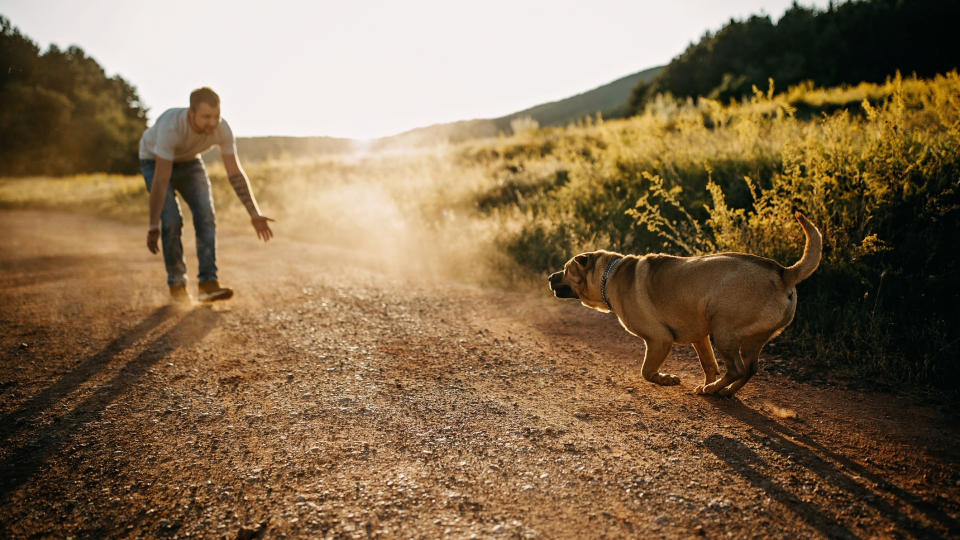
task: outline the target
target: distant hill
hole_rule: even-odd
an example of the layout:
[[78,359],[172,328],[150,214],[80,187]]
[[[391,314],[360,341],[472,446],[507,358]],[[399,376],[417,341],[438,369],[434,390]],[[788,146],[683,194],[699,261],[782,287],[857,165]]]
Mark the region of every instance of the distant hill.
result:
[[[352,139],[327,137],[301,137],[279,136],[268,136],[264,137],[237,137],[237,151],[242,161],[263,161],[269,159],[282,159],[290,157],[301,157],[347,153],[353,151],[355,144]],[[207,163],[219,161],[220,157],[219,149],[216,146],[202,156]]]
[[375,142],[375,147],[388,147],[398,145],[417,145],[444,142],[457,142],[471,138],[491,137],[504,132],[508,134],[511,130],[511,122],[518,118],[529,117],[537,121],[540,126],[563,126],[600,113],[605,118],[618,118],[628,115],[628,102],[632,91],[639,83],[649,83],[659,74],[664,66],[657,66],[626,76],[604,85],[571,97],[538,105],[498,118],[468,120],[434,125],[418,128],[396,135],[379,139]]
[[[384,149],[402,146],[414,146],[447,142],[457,142],[472,138],[492,137],[511,131],[511,122],[517,118],[530,117],[537,121],[540,126],[563,126],[600,113],[605,118],[625,117],[631,92],[639,83],[649,83],[664,67],[659,66],[629,75],[599,87],[565,99],[538,105],[499,118],[466,120],[434,125],[413,129],[399,134],[378,139],[372,143],[371,149]],[[345,153],[353,150],[355,142],[350,139],[326,137],[240,137],[237,142],[240,158],[255,161],[271,158],[297,157]],[[219,154],[215,148],[203,156],[207,161],[219,160]]]
[[495,120],[504,123],[509,127],[509,122],[515,118],[527,116],[532,117],[542,126],[561,126],[601,112],[604,118],[618,118],[626,116],[628,99],[634,87],[641,82],[649,82],[655,78],[665,66],[659,66],[635,73],[583,93],[564,99],[535,106]]

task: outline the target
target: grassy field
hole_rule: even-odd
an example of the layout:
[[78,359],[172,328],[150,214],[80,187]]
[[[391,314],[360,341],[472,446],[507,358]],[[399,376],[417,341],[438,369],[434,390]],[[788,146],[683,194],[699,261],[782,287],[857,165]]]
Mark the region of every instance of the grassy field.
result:
[[28,208],[62,210],[99,215],[127,221],[139,218],[146,222],[144,207],[146,196],[143,177],[105,174],[92,174],[63,177],[42,177],[0,178],[0,208]]
[[[541,279],[578,251],[603,248],[633,253],[664,252],[682,255],[729,250],[754,252],[790,264],[799,257],[804,239],[791,214],[803,210],[825,233],[824,261],[816,274],[801,286],[797,322],[779,339],[810,366],[853,369],[890,384],[905,381],[950,389],[959,373],[951,353],[958,341],[960,269],[953,245],[960,233],[960,76],[953,73],[931,80],[891,78],[886,84],[824,89],[803,85],[777,94],[772,85],[744,103],[724,104],[710,100],[678,101],[662,95],[641,115],[627,120],[588,122],[564,128],[529,129],[517,135],[427,149],[245,164],[265,213],[277,219],[277,234],[376,250],[395,261],[414,258],[426,267],[463,279],[520,287],[542,286]],[[71,178],[0,179],[0,206],[58,208],[146,222],[147,196],[140,177],[88,176]],[[220,222],[230,228],[246,227],[245,215],[218,166],[210,167]]]

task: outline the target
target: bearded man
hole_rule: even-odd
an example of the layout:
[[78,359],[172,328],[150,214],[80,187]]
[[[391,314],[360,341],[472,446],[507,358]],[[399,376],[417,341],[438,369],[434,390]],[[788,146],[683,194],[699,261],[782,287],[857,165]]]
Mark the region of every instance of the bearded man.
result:
[[274,235],[268,223],[275,220],[262,215],[246,175],[238,161],[234,135],[229,125],[220,115],[220,98],[211,88],[203,87],[190,93],[190,108],[171,108],[161,114],[153,125],[145,131],[140,141],[139,154],[142,172],[150,195],[147,246],[152,253],[159,253],[158,240],[162,240],[163,258],[167,273],[167,282],[172,298],[179,303],[192,304],[193,300],[187,289],[186,263],[181,242],[183,219],[175,192],[179,193],[191,210],[195,230],[198,262],[198,299],[204,303],[231,298],[234,291],[219,284],[216,261],[216,223],[210,183],[200,154],[218,144],[229,182],[247,211],[258,237],[266,242]]

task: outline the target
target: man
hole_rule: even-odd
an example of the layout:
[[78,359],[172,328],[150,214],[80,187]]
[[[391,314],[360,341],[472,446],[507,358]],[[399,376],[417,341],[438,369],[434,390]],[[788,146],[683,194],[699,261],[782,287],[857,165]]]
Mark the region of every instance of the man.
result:
[[181,241],[182,215],[174,191],[178,191],[190,208],[193,216],[199,265],[198,282],[198,299],[205,302],[229,299],[234,291],[219,284],[216,263],[215,217],[209,179],[200,155],[214,145],[219,145],[225,169],[231,185],[246,208],[259,238],[266,242],[274,236],[268,222],[275,221],[262,215],[245,173],[238,163],[234,136],[227,122],[220,117],[220,98],[212,89],[204,87],[190,93],[190,108],[171,108],[159,116],[153,126],[147,129],[141,138],[139,153],[141,168],[150,196],[150,211],[147,247],[155,255],[158,251],[158,239],[162,239],[163,255],[171,296],[178,302],[190,304],[192,299],[187,289],[186,265]]

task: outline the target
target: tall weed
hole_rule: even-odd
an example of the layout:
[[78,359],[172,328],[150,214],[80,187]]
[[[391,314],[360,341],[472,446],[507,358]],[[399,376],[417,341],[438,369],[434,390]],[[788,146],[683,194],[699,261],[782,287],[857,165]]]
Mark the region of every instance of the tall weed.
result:
[[[891,78],[885,84],[826,89],[803,85],[778,94],[756,90],[752,99],[727,105],[707,99],[678,101],[663,95],[651,101],[643,115],[628,120],[576,126],[559,133],[543,133],[552,141],[545,156],[513,149],[525,158],[519,168],[531,170],[547,160],[570,179],[563,184],[531,183],[522,205],[503,199],[500,211],[513,210],[519,223],[502,241],[520,264],[545,274],[577,251],[600,248],[636,253],[663,251],[684,256],[715,251],[745,251],[791,264],[801,256],[804,234],[792,216],[797,209],[806,213],[824,233],[824,257],[819,271],[799,288],[802,299],[795,322],[784,338],[793,352],[819,365],[870,371],[892,380],[951,386],[960,373],[951,351],[960,329],[960,267],[954,244],[960,235],[960,78],[955,72],[929,80]],[[490,168],[498,167],[497,152],[475,155]],[[500,181],[510,183],[517,177],[509,174]]]

